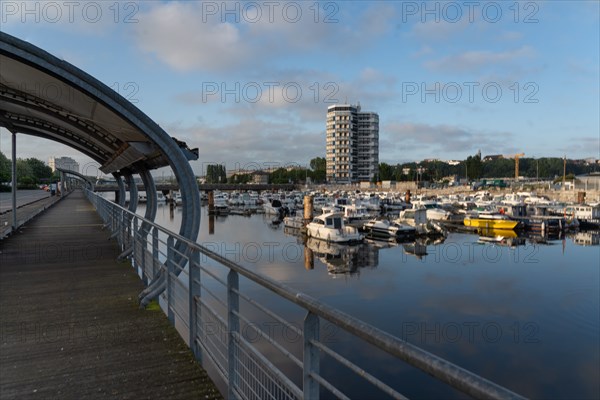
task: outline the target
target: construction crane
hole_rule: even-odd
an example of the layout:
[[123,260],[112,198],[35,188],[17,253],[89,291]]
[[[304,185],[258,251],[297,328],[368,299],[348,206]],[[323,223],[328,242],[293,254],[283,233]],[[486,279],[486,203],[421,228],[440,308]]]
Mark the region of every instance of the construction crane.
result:
[[519,158],[523,157],[526,154],[522,153],[512,155],[504,156],[506,158],[514,158],[515,162],[515,180],[518,180],[519,178]]

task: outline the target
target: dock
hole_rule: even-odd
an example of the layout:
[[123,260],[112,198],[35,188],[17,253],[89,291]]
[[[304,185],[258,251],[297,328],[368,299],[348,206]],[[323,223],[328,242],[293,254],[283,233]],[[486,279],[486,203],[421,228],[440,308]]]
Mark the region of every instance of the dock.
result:
[[193,398],[212,399],[221,398],[220,393],[194,358],[193,354],[159,308],[144,310],[139,308],[137,297],[144,286],[128,262],[118,263],[119,249],[115,242],[107,240],[110,234],[102,228],[102,220],[81,192],[75,191],[22,227],[19,232],[0,242],[0,399],[50,399],[116,398],[125,399],[162,398]]

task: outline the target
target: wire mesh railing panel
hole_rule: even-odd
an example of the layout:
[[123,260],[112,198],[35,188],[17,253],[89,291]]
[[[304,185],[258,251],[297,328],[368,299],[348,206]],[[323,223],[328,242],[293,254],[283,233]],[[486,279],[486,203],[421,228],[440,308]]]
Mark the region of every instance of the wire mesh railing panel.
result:
[[302,391],[287,378],[280,370],[270,363],[266,357],[258,351],[249,343],[238,335],[235,341],[236,363],[236,376],[234,384],[236,391],[242,398],[250,400],[271,399],[275,400],[284,399],[302,399]]

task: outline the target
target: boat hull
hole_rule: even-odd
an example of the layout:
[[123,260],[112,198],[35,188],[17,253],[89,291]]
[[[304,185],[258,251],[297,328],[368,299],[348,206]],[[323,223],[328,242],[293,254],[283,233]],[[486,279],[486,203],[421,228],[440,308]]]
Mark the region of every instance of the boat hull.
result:
[[464,225],[471,227],[491,229],[507,229],[512,230],[516,228],[519,222],[518,221],[506,220],[482,219],[474,219],[464,218]]
[[310,223],[307,227],[307,235],[313,238],[329,242],[340,243],[352,243],[361,241],[364,238],[359,234],[354,232],[343,230],[341,232],[336,230],[319,227],[311,226]]

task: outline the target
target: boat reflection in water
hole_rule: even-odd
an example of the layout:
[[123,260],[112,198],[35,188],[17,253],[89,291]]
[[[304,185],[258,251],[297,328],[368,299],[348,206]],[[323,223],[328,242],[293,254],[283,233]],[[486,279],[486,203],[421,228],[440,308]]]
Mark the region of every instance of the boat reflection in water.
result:
[[314,257],[318,258],[326,267],[330,275],[334,277],[341,275],[352,275],[360,272],[360,268],[377,268],[379,260],[379,248],[366,243],[362,243],[357,245],[349,245],[323,241],[308,237],[305,246],[310,251],[305,251],[305,266],[314,266]]
[[517,233],[513,230],[509,229],[501,229],[486,228],[478,230],[479,237],[477,243],[484,244],[488,243],[505,246],[512,247],[521,246],[526,244],[526,241],[524,237],[519,237]]

